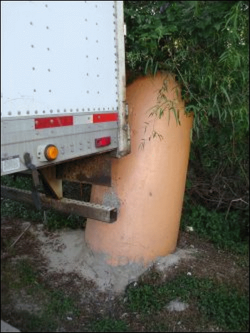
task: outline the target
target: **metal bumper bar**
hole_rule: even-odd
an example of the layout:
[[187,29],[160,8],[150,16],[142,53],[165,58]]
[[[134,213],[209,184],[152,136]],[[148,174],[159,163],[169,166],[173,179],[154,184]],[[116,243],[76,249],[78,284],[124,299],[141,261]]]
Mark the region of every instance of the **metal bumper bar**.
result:
[[[47,197],[43,194],[39,193],[39,196],[42,208],[49,209],[47,208],[52,208],[63,213],[80,215],[80,216],[109,223],[115,222],[117,219],[117,209],[113,207],[110,207],[92,203],[63,198],[59,200]],[[1,196],[13,200],[18,201],[29,204],[34,205],[34,203],[31,191],[22,190],[5,186],[1,186]]]

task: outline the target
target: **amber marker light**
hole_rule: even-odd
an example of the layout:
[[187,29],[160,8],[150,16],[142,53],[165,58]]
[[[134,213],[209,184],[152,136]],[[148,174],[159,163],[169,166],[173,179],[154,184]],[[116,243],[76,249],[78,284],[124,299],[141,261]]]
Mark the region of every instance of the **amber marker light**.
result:
[[46,147],[44,151],[44,154],[46,158],[48,161],[52,161],[56,159],[58,155],[59,152],[57,147],[54,145],[50,145],[46,146]]

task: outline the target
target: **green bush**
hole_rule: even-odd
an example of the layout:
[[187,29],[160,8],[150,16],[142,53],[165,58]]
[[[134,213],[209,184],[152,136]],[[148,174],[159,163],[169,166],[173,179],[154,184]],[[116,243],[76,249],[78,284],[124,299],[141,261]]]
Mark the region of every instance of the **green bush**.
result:
[[125,1],[125,19],[127,26],[126,51],[126,61],[128,72],[139,75],[150,73],[154,74],[159,70],[174,74],[182,89],[182,96],[186,103],[186,111],[195,113],[195,129],[197,133],[203,124],[207,123],[209,117],[215,117],[220,124],[229,120],[232,121],[232,130],[236,123],[243,121],[242,129],[249,126],[248,112],[249,80],[249,34],[248,29],[249,17],[248,13],[249,5],[248,1],[173,1],[169,2],[161,1]]
[[[249,28],[248,1],[125,1],[125,19],[127,26],[126,51],[126,61],[129,79],[133,79],[137,76],[148,74],[153,75],[160,71],[172,74],[180,84],[182,97],[185,102],[185,112],[194,112],[194,123],[188,177],[188,184],[185,203],[182,224],[193,226],[197,232],[224,248],[229,248],[239,252],[244,251],[245,245],[240,244],[246,240],[250,227],[246,220],[249,214]],[[165,104],[157,103],[153,116],[160,118],[165,111]]]
[[211,241],[220,248],[232,251],[239,254],[248,252],[248,232],[247,230],[249,227],[248,210],[240,214],[239,211],[233,211],[228,214],[225,212],[220,212],[213,210],[209,210],[201,205],[194,205],[188,204],[186,199],[186,204],[184,204],[185,209],[181,219],[181,226],[182,230],[186,230],[187,227],[193,227],[195,233]]

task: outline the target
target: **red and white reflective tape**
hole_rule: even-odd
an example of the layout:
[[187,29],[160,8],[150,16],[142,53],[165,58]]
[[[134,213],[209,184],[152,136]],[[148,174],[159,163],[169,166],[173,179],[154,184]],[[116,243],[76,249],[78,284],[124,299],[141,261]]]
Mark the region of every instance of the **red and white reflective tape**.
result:
[[118,121],[118,113],[104,113],[102,114],[98,113],[100,114],[69,116],[60,116],[54,117],[38,118],[34,119],[35,125],[35,129],[41,129],[58,127],[69,126],[84,124],[98,123],[109,122],[114,122]]
[[94,114],[93,117],[93,123],[108,122],[114,121],[118,121],[118,113],[109,113],[105,114]]

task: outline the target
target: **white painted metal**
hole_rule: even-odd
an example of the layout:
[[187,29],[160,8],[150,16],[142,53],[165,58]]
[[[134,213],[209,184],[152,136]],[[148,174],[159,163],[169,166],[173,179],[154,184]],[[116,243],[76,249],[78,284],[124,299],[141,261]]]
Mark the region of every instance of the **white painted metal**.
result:
[[[126,86],[125,65],[125,61],[124,57],[125,53],[125,47],[123,39],[121,36],[124,36],[124,24],[117,24],[117,34],[118,36],[117,41],[118,63],[118,80],[120,83],[118,86],[118,104],[119,102],[118,108],[120,116],[120,119],[118,131],[118,148],[115,156],[119,158],[126,155],[130,152],[131,147],[130,140],[130,130],[128,122],[128,114],[127,110],[128,110],[126,103]],[[116,11],[116,16],[119,17],[120,22],[124,22],[123,6],[117,4]]]
[[47,160],[44,153],[47,146],[45,145],[39,145],[37,148],[37,156],[38,160],[40,160],[42,162],[46,162]]
[[1,20],[2,24],[1,35],[1,78],[2,82],[1,91],[1,108],[3,117],[10,117],[34,115],[46,115],[89,111],[93,112],[114,110],[118,109],[117,55],[115,1],[1,1]]

